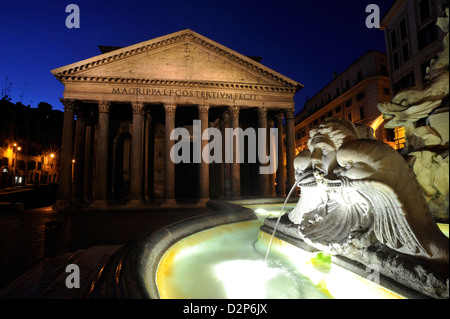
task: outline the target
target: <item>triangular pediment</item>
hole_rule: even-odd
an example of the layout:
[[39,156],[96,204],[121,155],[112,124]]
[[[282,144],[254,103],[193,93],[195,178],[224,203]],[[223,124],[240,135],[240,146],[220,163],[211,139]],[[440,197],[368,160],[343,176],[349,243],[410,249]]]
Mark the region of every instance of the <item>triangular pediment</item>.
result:
[[240,83],[246,85],[281,86],[301,89],[302,85],[278,73],[250,58],[219,44],[190,30],[186,29],[172,34],[119,49],[62,67],[52,70],[53,74],[62,82],[76,80],[80,81],[93,79],[103,81],[124,79],[144,81],[184,81],[200,83],[204,82],[223,83]]

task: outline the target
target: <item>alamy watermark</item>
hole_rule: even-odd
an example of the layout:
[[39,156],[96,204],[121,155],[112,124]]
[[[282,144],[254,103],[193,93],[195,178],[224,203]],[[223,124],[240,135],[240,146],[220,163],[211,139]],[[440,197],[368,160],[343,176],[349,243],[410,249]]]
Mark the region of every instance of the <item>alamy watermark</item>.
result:
[[69,264],[68,266],[67,264],[65,271],[66,273],[70,273],[66,278],[65,283],[66,287],[70,289],[75,288],[80,288],[80,270],[78,265],[74,264]]
[[371,264],[371,265],[366,266],[365,272],[366,270],[367,275],[366,279],[375,283],[379,285],[380,283],[380,271],[378,266],[376,265]]
[[[175,128],[170,134],[170,139],[177,141],[170,150],[170,157],[173,163],[191,163],[191,157],[193,163],[201,163],[202,159],[204,163],[244,163],[245,157],[247,157],[247,163],[256,163],[257,157],[259,163],[262,164],[259,168],[259,174],[272,174],[276,172],[278,165],[278,128],[258,128],[257,131],[253,128],[248,128],[244,130],[241,128],[224,128],[225,138],[222,137],[222,132],[218,129],[213,127],[207,128],[202,132],[201,120],[194,120],[192,134],[192,155],[191,152],[191,139],[190,132],[185,128]],[[202,141],[210,141],[202,149]],[[245,145],[247,145],[247,153],[245,153]]]
[[370,4],[366,6],[366,10],[365,11],[366,13],[370,13],[367,17],[365,23],[367,28],[371,29],[374,28],[380,28],[380,9],[378,5],[374,4]]
[[75,28],[80,28],[80,10],[78,5],[74,4],[70,4],[66,6],[65,12],[70,14],[66,17],[65,23],[66,27],[70,29]]
[[[80,9],[78,5],[74,4],[70,4],[66,6],[65,12],[70,14],[66,18],[65,23],[67,28],[71,29],[74,28],[80,28]],[[366,6],[365,12],[370,13],[367,17],[365,23],[367,28],[371,29],[374,28],[380,28],[380,9],[378,5],[374,4],[370,4]]]

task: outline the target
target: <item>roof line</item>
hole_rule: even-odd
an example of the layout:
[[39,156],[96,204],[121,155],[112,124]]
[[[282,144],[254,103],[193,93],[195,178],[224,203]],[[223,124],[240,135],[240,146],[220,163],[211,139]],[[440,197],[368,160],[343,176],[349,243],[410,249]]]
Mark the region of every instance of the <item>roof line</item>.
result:
[[338,76],[330,81],[325,85],[313,96],[306,101],[305,104],[307,103],[318,95],[330,85],[339,78],[339,77],[353,66],[359,62],[362,58],[371,53],[376,53],[385,55],[387,53],[372,49],[367,51],[358,58],[348,66],[341,72],[338,75]]
[[256,72],[277,82],[284,82],[301,89],[303,85],[273,70],[249,57],[222,45],[189,29],[184,29],[170,34],[145,41],[102,54],[86,59],[64,66],[51,70],[51,72],[54,76],[61,75],[76,75],[78,72],[87,70],[131,56],[162,47],[162,46],[174,43],[187,37],[193,40],[198,40],[207,44],[206,45],[220,54],[226,55],[233,60],[248,67],[249,65]]

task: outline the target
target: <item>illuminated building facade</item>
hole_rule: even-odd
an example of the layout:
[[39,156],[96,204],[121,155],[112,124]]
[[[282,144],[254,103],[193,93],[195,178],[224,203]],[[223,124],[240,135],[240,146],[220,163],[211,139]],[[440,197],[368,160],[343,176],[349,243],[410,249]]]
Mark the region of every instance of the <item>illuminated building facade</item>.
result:
[[4,98],[0,102],[0,166],[1,172],[0,187],[4,188],[18,185],[37,184],[55,183],[59,182],[59,163],[63,113],[60,111],[51,109],[52,107],[46,103],[40,103],[38,108],[32,108],[25,106],[19,102],[15,104],[10,102],[8,99]]
[[301,112],[296,115],[295,120],[296,148],[297,153],[307,148],[307,143],[309,136],[309,131],[319,125],[328,117],[339,117],[348,119],[355,123],[363,124],[374,127],[375,133],[375,137],[380,140],[393,146],[393,142],[394,138],[392,130],[388,130],[383,127],[383,120],[376,104],[391,100],[391,91],[388,73],[388,62],[385,54],[375,51],[369,51],[357,60],[341,73],[334,72],[332,81],[328,84],[313,97],[307,100],[304,107]]
[[397,0],[383,18],[381,24],[380,30],[384,31],[385,35],[390,77],[394,95],[404,88],[416,88],[420,90],[424,89],[424,79],[431,60],[436,58],[438,53],[442,51],[442,41],[445,34],[436,24],[437,17],[444,15],[439,7],[446,0]]
[[[279,143],[278,154],[286,154],[292,164],[294,156],[294,96],[302,85],[262,65],[257,58],[245,56],[188,29],[123,48],[102,47],[102,54],[94,57],[52,70],[55,77],[64,84],[64,126],[62,148],[61,180],[57,206],[86,205],[93,207],[102,207],[113,204],[141,205],[146,202],[174,205],[185,200],[203,204],[211,198],[253,196],[274,196],[285,193],[284,187],[278,191],[274,189],[276,178],[278,185],[293,185],[294,173],[292,165],[279,167],[275,176],[258,174],[259,163],[205,163],[174,163],[170,157],[170,152],[176,141],[170,139],[170,133],[176,128],[184,128],[192,134],[193,120],[200,120],[202,129],[214,127],[222,131],[227,128],[266,128],[275,127],[282,131],[285,119],[287,135],[286,145]],[[202,149],[209,141],[203,140]],[[72,169],[74,178],[71,184]]]

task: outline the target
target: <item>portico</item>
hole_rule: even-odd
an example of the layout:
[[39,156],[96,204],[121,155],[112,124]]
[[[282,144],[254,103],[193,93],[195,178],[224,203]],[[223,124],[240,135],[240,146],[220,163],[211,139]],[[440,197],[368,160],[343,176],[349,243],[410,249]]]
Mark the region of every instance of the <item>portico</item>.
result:
[[[264,196],[285,195],[284,181],[287,177],[287,187],[293,184],[294,172],[292,164],[294,157],[294,96],[302,85],[268,68],[251,58],[238,53],[190,30],[184,30],[172,34],[109,52],[53,70],[53,75],[65,85],[63,102],[65,110],[60,185],[58,204],[63,207],[79,203],[89,203],[94,206],[104,207],[110,203],[124,203],[135,206],[148,202],[156,202],[170,206],[188,198],[194,198],[197,203],[204,204],[211,198],[238,198],[242,196]],[[252,127],[279,128],[278,155],[281,164],[286,153],[288,166],[279,165],[275,175],[257,176],[258,164],[238,163],[207,163],[203,161],[197,164],[175,164],[170,157],[170,152],[176,141],[170,139],[170,134],[177,126],[192,130],[193,119],[200,120],[202,131],[212,126],[223,132],[225,128]],[[283,140],[283,118],[286,130],[286,146]],[[209,142],[202,139],[201,149]],[[273,183],[277,181],[276,194]],[[251,188],[248,180],[254,180]]]

